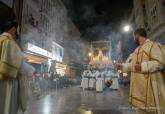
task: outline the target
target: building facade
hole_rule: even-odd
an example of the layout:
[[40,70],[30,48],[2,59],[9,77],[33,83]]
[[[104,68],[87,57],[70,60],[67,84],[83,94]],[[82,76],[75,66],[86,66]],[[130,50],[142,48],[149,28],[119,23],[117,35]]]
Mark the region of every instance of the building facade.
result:
[[[49,13],[46,14],[47,10],[43,9],[46,7],[51,8],[49,5],[51,4],[51,0],[43,1],[45,0],[30,0],[26,1],[24,0],[23,5],[22,21],[21,42],[21,46],[23,49],[25,53],[25,57],[29,63],[31,63],[37,70],[37,72],[42,73],[49,72],[50,65],[50,61],[53,59],[52,48],[52,43],[53,41],[50,35],[48,35],[48,32],[52,29],[50,25],[51,19],[50,21]],[[52,12],[52,10],[49,11]]]
[[20,44],[24,52],[26,60],[34,65],[39,72],[48,72],[50,61],[54,61],[56,66],[54,67],[58,69],[59,69],[67,66],[68,70],[68,75],[76,75],[77,69],[80,70],[82,65],[87,59],[88,47],[89,47],[88,43],[81,38],[80,37],[80,33],[76,26],[75,26],[70,18],[68,18],[67,11],[62,1],[60,0],[0,0],[2,1],[15,10],[17,17],[17,21],[19,22],[20,28],[21,43]]
[[[47,58],[47,63],[48,65],[48,60],[51,59],[55,62],[55,68],[60,72],[65,72],[61,70],[58,69],[66,69],[67,65],[69,69],[69,73],[70,72],[75,75],[75,73],[72,73],[78,70],[74,69],[70,69],[72,67],[77,68],[73,66],[76,64],[82,64],[85,57],[87,47],[86,42],[83,42],[80,37],[80,33],[79,31],[73,23],[68,17],[67,12],[67,10],[61,0],[30,0],[26,1],[24,0],[23,5],[22,31],[21,35],[22,41],[21,39],[22,48],[23,46],[26,53],[27,48],[27,44],[31,45],[32,46],[44,53],[46,53],[44,55],[38,54],[43,57],[42,58],[40,63],[44,64],[46,63],[43,59]],[[35,58],[33,57],[28,57],[31,58]]]
[[165,44],[165,1],[163,0],[134,0],[134,6],[132,12],[132,13],[129,20],[132,25],[133,25],[133,29],[135,29],[141,27],[146,29],[150,38],[152,38],[154,40],[158,41],[163,44]]

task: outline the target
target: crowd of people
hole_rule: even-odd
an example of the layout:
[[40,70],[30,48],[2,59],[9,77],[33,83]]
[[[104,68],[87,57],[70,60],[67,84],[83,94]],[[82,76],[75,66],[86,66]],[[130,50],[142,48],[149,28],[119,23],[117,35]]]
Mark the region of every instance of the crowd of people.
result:
[[32,77],[30,79],[29,77],[29,82],[30,92],[28,93],[32,94],[30,96],[38,97],[42,95],[47,94],[49,92],[53,92],[57,90],[57,89],[70,87],[70,86],[78,84],[76,83],[78,82],[74,80],[76,79],[72,79],[67,76],[62,76],[59,74],[51,72],[52,73],[34,73]]

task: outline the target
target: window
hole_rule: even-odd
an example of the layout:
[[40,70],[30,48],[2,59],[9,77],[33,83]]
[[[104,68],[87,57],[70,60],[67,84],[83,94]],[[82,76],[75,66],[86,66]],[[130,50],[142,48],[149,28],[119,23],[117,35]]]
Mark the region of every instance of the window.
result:
[[144,4],[143,6],[143,14],[145,18],[146,16],[146,8]]
[[158,21],[157,18],[157,9],[155,5],[150,11],[151,21],[152,24],[156,23]]
[[33,14],[30,14],[29,18],[29,22],[32,26],[37,27],[38,27],[38,22],[33,16]]
[[151,31],[150,27],[148,27],[147,30],[149,33]]
[[64,49],[60,48],[60,57],[63,57],[63,50]]

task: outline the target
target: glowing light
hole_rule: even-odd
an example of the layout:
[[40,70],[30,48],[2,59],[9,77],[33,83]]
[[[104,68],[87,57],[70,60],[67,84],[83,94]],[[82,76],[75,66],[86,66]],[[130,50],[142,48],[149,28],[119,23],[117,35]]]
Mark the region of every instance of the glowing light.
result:
[[41,48],[30,43],[28,43],[27,46],[27,50],[33,52],[47,57],[52,58],[52,53],[47,51],[48,50],[45,50]]
[[122,71],[120,70],[118,70],[118,73],[122,73]]
[[53,50],[54,51],[50,52],[37,46],[30,43],[27,43],[27,52],[29,52],[29,51],[35,54],[38,54],[49,58],[57,61],[62,62],[63,60],[63,53],[64,49],[58,44],[57,43],[53,43],[54,45],[53,46]]
[[123,73],[123,77],[127,77],[129,75],[127,73]]
[[50,70],[52,61],[51,59],[48,59],[48,72]]
[[87,111],[83,114],[93,114],[92,111]]
[[91,57],[92,55],[91,51],[90,53],[89,51],[88,56]]
[[125,32],[129,32],[131,28],[130,25],[125,25],[123,29],[124,31]]

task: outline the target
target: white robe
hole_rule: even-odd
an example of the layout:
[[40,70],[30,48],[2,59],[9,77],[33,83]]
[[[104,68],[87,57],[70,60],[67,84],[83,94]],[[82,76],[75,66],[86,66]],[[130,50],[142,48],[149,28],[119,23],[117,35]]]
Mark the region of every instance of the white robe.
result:
[[119,89],[118,74],[114,74],[114,76],[116,77],[112,78],[112,85],[110,87],[111,89],[115,89],[115,90]]
[[100,78],[97,78],[96,85],[96,91],[98,92],[102,92],[105,86],[104,80],[101,76]]
[[96,72],[92,72],[89,80],[89,88],[90,88],[94,89],[96,84],[95,73]]
[[84,71],[82,76],[81,87],[84,89],[88,89],[89,85],[89,79],[87,77],[91,76],[91,71],[89,70],[85,70],[87,71]]
[[112,72],[111,71],[107,71],[105,75],[106,76],[105,81],[105,83],[112,78],[111,77]]
[[[144,44],[136,48],[136,49],[133,53],[132,57],[132,61],[129,63],[123,63],[123,69],[122,67],[123,72],[131,72],[130,88],[130,92],[129,99],[130,103],[137,108],[138,108],[146,112],[146,113],[159,114],[165,114],[165,87],[164,79],[165,74],[162,71],[162,70],[165,66],[165,51],[164,47],[160,44],[152,41],[148,39],[144,42]],[[141,70],[140,72],[136,71],[135,66],[137,63],[141,64]]]
[[[32,72],[28,70],[29,66],[24,63],[23,56],[23,55],[20,49],[13,39],[11,35],[7,33],[4,33],[0,38],[1,40],[5,38],[4,42],[1,42],[1,49],[0,71],[1,69],[0,78],[0,92],[1,90],[0,99],[0,114],[17,114],[19,108],[21,108],[23,112],[24,111],[26,110],[26,102],[27,100],[25,96],[23,95],[28,95],[24,92],[26,91],[25,86],[23,81],[24,79],[23,77],[27,76],[27,75]],[[25,72],[27,73],[22,73]]]

